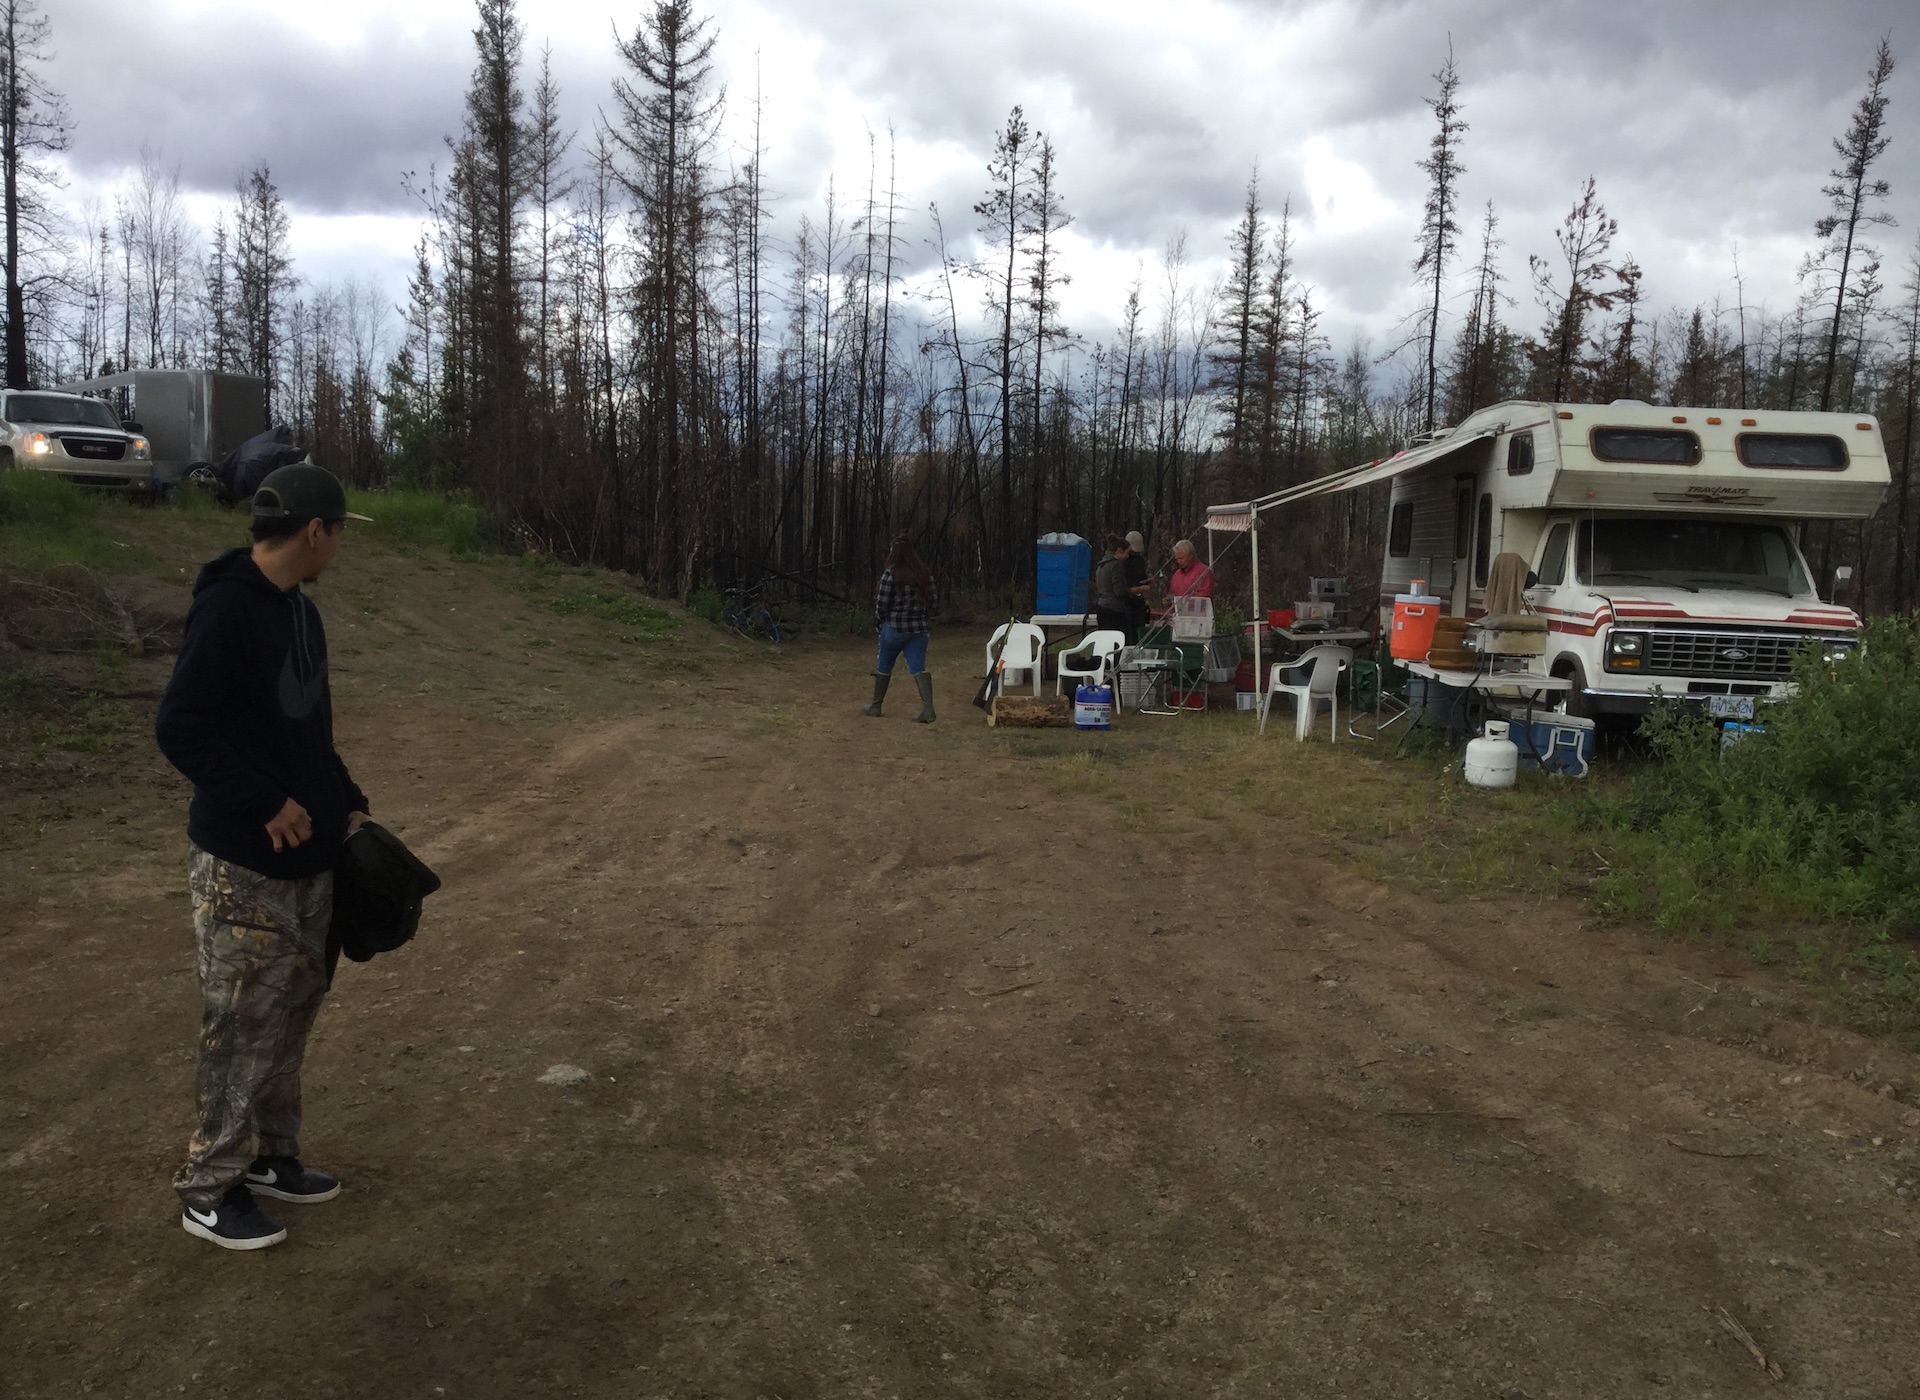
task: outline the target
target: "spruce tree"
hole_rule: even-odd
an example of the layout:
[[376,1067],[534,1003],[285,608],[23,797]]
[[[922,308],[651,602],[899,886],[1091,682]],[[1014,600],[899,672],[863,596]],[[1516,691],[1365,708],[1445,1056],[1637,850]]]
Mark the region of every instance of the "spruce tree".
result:
[[1446,62],[1434,76],[1438,86],[1435,97],[1423,99],[1433,112],[1437,123],[1426,158],[1416,163],[1429,179],[1413,270],[1431,289],[1427,320],[1424,401],[1424,427],[1430,432],[1436,424],[1438,376],[1438,333],[1445,276],[1460,233],[1456,219],[1459,182],[1466,170],[1458,155],[1461,136],[1470,128],[1460,116],[1458,73],[1450,44]]

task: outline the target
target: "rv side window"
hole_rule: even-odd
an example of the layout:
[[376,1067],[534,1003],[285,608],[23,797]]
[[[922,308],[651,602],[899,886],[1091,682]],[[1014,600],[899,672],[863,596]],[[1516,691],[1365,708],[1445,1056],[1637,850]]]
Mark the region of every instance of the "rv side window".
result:
[[1492,529],[1492,497],[1490,493],[1480,496],[1474,544],[1474,586],[1483,588],[1487,582],[1490,560],[1490,540]]
[[1412,539],[1414,507],[1411,501],[1395,504],[1392,508],[1389,527],[1389,556],[1395,558],[1404,558],[1410,555]]
[[1459,562],[1468,558],[1471,541],[1470,533],[1472,524],[1475,481],[1472,477],[1456,477],[1456,513],[1454,525],[1453,558]]
[[1534,466],[1534,443],[1531,431],[1515,434],[1508,442],[1507,470],[1510,477],[1532,473]]
[[1700,442],[1694,433],[1680,429],[1624,428],[1595,428],[1590,436],[1593,455],[1603,461],[1688,465],[1698,464],[1701,456]]
[[1571,530],[1568,524],[1563,523],[1553,527],[1542,555],[1538,573],[1539,584],[1558,587],[1566,582],[1566,569]]
[[1840,438],[1829,435],[1772,433],[1741,433],[1736,438],[1736,451],[1742,463],[1750,467],[1845,470],[1849,461],[1846,445]]

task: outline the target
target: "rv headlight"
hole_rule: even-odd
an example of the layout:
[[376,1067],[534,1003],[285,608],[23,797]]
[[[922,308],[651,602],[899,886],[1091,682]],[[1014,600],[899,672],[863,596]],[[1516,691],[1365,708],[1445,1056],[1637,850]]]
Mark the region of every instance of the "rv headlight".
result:
[[48,454],[51,450],[51,444],[45,433],[40,432],[33,432],[26,435],[23,441],[23,446],[28,453],[35,456]]
[[1606,665],[1608,670],[1641,670],[1647,640],[1646,633],[1614,631],[1609,636],[1606,651]]
[[1822,662],[1830,666],[1844,661],[1853,656],[1859,643],[1853,639],[1834,639],[1822,642]]
[[131,444],[131,456],[133,460],[150,460],[151,456],[150,443],[143,437],[134,437]]

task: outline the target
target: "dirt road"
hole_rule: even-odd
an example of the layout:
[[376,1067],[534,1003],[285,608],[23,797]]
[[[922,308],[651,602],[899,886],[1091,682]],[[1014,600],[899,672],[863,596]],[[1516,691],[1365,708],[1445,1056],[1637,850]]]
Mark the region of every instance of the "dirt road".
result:
[[[316,591],[332,635],[342,745],[364,787],[447,881],[414,945],[341,974],[309,1056],[307,1158],[347,1181],[338,1202],[283,1210],[291,1241],[255,1256],[224,1255],[182,1233],[166,1182],[186,1136],[195,1005],[183,867],[183,787],[137,734],[104,755],[7,755],[0,796],[0,1393],[321,1397],[1728,1396],[1912,1397],[1920,1370],[1915,1064],[1904,1052],[1825,1027],[1799,991],[1736,953],[1600,926],[1574,897],[1469,901],[1392,872],[1410,833],[1366,814],[1427,811],[1433,773],[1348,746],[1253,740],[1234,715],[1133,722],[1109,736],[987,731],[961,693],[978,641],[956,631],[935,644],[942,722],[861,719],[863,646],[816,642],[774,657],[697,624],[625,642],[616,623],[556,613],[500,566],[435,563],[365,545]],[[1784,1373],[1774,1382],[1721,1321],[1722,1309]],[[559,1064],[592,1076],[572,1089],[541,1082]],[[166,668],[150,662],[130,682],[150,694]]]

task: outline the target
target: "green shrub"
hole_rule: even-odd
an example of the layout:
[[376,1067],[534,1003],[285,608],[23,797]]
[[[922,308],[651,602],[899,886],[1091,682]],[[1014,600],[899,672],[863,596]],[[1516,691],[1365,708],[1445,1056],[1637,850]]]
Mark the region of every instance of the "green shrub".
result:
[[1867,625],[1860,654],[1829,668],[1810,650],[1796,663],[1797,694],[1760,712],[1761,729],[1727,744],[1707,716],[1678,706],[1656,711],[1642,726],[1656,761],[1589,815],[1613,828],[1612,871],[1595,886],[1603,906],[1681,931],[1727,931],[1747,925],[1783,936],[1825,980],[1851,981],[1834,970],[1847,969],[1873,990],[1848,995],[1867,1023],[1883,1029],[1920,1024],[1920,963],[1905,945],[1920,929],[1920,631],[1910,619],[1879,619]]

